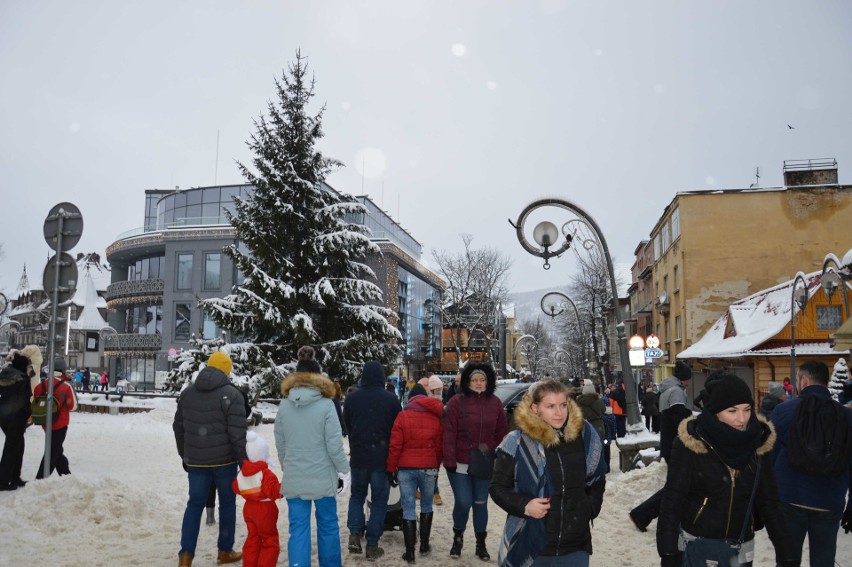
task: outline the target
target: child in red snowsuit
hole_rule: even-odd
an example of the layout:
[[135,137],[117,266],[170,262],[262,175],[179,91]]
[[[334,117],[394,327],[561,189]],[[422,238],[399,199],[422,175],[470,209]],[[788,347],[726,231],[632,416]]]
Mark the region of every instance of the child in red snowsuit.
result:
[[243,496],[246,501],[242,512],[248,529],[248,534],[242,549],[244,567],[273,567],[277,565],[280,551],[279,535],[277,525],[279,511],[275,500],[280,498],[280,482],[276,475],[268,468],[269,447],[265,440],[257,435],[255,431],[249,431],[246,436],[246,451],[248,458],[243,463],[239,473],[233,482],[233,491]]

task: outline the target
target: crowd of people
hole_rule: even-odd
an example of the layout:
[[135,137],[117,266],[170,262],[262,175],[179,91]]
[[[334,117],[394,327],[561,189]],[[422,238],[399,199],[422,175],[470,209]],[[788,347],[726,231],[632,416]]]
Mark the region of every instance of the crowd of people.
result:
[[[235,563],[260,567],[277,565],[280,553],[277,499],[286,499],[288,516],[287,553],[290,566],[310,566],[313,548],[321,566],[343,565],[337,497],[349,491],[347,516],[348,552],[373,562],[386,554],[381,545],[391,489],[398,489],[404,549],[399,561],[413,565],[418,557],[441,551],[456,559],[465,556],[465,531],[473,523],[473,557],[488,563],[495,551],[498,565],[588,567],[593,550],[592,526],[603,504],[611,443],[624,433],[618,416],[626,416],[623,383],[599,392],[589,379],[570,386],[551,379],[533,383],[513,412],[514,429],[510,432],[502,402],[495,394],[497,377],[491,364],[468,362],[447,390],[439,376],[426,377],[408,390],[403,401],[388,388],[384,367],[376,360],[365,363],[359,383],[343,398],[340,386],[325,375],[312,347],[301,347],[295,370],[280,383],[282,396],[273,431],[282,478],[270,469],[269,443],[247,426],[248,399],[230,380],[232,362],[225,352],[214,352],[192,382],[180,394],[173,423],[177,451],[187,475],[188,497],[182,524],[178,560],[182,567],[192,566],[203,514],[212,493],[219,499],[218,564]],[[670,379],[641,388],[642,414],[650,431],[659,430],[660,455],[668,467],[665,485],[628,513],[641,532],[656,518],[656,544],[662,567],[714,564],[749,565],[768,550],[755,549],[754,534],[765,526],[779,566],[801,566],[805,536],[809,541],[809,566],[835,566],[838,527],[852,532],[852,508],[848,503],[852,462],[852,408],[832,400],[826,364],[810,360],[799,367],[795,397],[785,385],[772,382],[758,409],[750,387],[736,375],[720,371],[708,376],[692,410],[686,394],[693,370],[679,361]],[[11,353],[0,373],[0,425],[6,437],[0,466],[0,490],[15,490],[27,484],[21,477],[25,431],[31,421],[31,402],[49,389],[50,379],[38,375],[42,362],[39,349],[32,345]],[[36,479],[50,473],[71,474],[63,444],[77,399],[61,358],[54,361],[53,391],[59,405],[52,420],[49,465],[42,460]],[[430,540],[442,467],[452,490],[452,542],[448,550],[435,550]],[[487,549],[489,498],[506,513],[497,550]],[[244,497],[243,517],[248,534],[241,549],[236,549],[236,496]],[[316,542],[311,535],[311,511],[316,518]],[[349,456],[344,450],[344,435],[349,439]]]

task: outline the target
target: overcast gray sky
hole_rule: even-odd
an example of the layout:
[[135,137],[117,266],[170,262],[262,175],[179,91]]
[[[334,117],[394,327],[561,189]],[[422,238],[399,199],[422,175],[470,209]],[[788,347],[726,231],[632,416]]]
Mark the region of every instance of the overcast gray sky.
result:
[[423,244],[427,260],[431,249],[459,250],[462,232],[474,235],[474,244],[499,247],[514,259],[512,282],[518,291],[565,283],[572,264],[559,260],[549,272],[521,249],[509,224],[533,198],[559,195],[585,208],[602,227],[617,262],[632,262],[633,248],[647,235],[677,191],[746,187],[755,181],[754,168],[760,166],[762,186],[780,186],[784,159],[837,157],[842,183],[851,183],[852,153],[852,2],[844,1],[523,1],[159,1],[144,2],[4,0],[0,5],[0,65],[3,87],[0,108],[0,180],[3,208],[0,289],[13,292],[25,260],[32,280],[39,281],[48,250],[41,233],[43,220],[52,205],[67,200],[80,206],[87,226],[76,251],[103,251],[119,233],[143,225],[144,189],[243,183],[234,162],[251,160],[244,143],[273,93],[273,81],[300,48],[316,77],[317,105],[326,102],[322,151],[347,165],[327,180],[339,190],[372,196]]

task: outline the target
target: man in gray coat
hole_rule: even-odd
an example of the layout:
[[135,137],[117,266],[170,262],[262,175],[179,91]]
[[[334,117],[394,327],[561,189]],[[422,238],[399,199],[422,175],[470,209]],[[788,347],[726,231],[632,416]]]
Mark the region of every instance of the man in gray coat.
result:
[[233,364],[226,353],[218,351],[211,355],[205,368],[200,371],[194,382],[185,388],[179,398],[173,425],[178,452],[188,475],[189,487],[189,498],[183,518],[179,556],[179,567],[190,567],[195,553],[201,520],[211,486],[215,484],[219,498],[219,511],[218,564],[241,561],[242,553],[234,550],[236,515],[236,496],[231,487],[239,466],[246,458],[246,415],[243,395],[228,379]]

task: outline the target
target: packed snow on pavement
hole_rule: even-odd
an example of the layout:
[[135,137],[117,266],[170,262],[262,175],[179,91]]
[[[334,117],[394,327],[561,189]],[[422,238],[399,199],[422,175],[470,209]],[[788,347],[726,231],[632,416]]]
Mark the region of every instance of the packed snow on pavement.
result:
[[[181,521],[187,497],[187,480],[176,451],[171,425],[175,407],[175,399],[107,401],[100,395],[83,394],[80,401],[102,404],[151,407],[152,412],[131,414],[73,413],[65,447],[72,475],[33,482],[44,448],[44,434],[39,426],[27,429],[23,478],[29,482],[25,488],[0,493],[0,506],[6,512],[5,528],[0,531],[0,566],[45,565],[74,567],[136,565],[172,567],[177,564]],[[613,471],[609,476],[601,517],[594,521],[592,566],[649,567],[659,565],[653,533],[655,522],[647,533],[639,533],[627,517],[627,511],[662,485],[666,467],[655,463],[648,467],[625,474]],[[444,505],[435,508],[431,555],[417,557],[418,566],[483,565],[473,554],[473,534],[470,526],[460,560],[450,560],[452,495],[445,473],[439,480]],[[194,566],[215,565],[218,527],[202,525]],[[380,544],[387,554],[374,564],[378,566],[399,566],[403,549],[402,532],[385,533]],[[348,555],[346,526],[348,494],[338,499],[343,565],[370,564],[361,556]],[[494,560],[506,513],[490,502],[488,548]],[[775,558],[764,529],[758,534],[756,567],[773,567]],[[279,565],[286,566],[287,517],[285,501],[281,500],[279,526],[282,544]],[[282,473],[275,452],[272,424],[262,424],[255,429],[270,443],[276,474]],[[852,558],[852,536],[840,532],[837,558]],[[237,549],[241,546],[247,533],[242,518],[242,501],[238,496]],[[617,461],[617,454],[612,455],[613,466]]]

